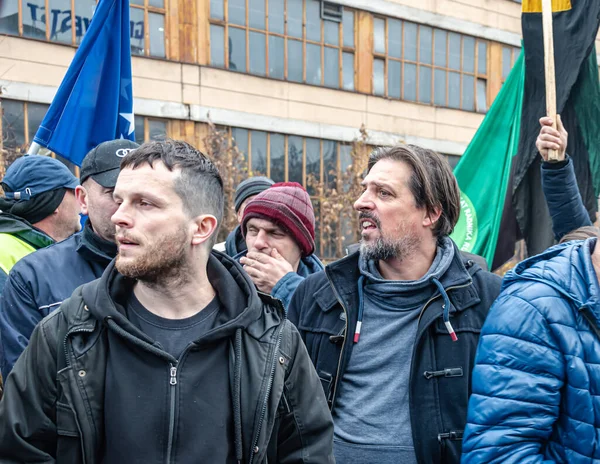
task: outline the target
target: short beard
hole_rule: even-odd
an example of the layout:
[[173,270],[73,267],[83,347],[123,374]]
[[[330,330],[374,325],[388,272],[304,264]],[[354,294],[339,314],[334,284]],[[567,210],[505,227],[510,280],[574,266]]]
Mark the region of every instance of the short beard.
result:
[[188,281],[190,276],[188,259],[186,255],[186,248],[187,236],[183,230],[179,230],[170,236],[162,237],[160,241],[148,247],[144,255],[137,258],[133,261],[125,262],[117,254],[116,265],[118,272],[124,276],[135,279],[151,287],[161,287],[167,284],[171,287],[183,284]]
[[[361,239],[360,246],[360,253],[366,260],[383,261],[393,259],[397,259],[401,261],[414,254],[417,249],[420,242],[419,238],[412,234],[406,233],[400,238],[394,240],[383,237],[379,237],[374,243],[368,243]],[[398,229],[408,232],[403,226]]]

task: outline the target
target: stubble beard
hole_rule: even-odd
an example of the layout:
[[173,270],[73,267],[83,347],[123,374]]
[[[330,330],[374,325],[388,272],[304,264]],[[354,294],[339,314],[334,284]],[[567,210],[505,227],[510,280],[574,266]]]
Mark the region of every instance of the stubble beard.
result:
[[144,254],[134,259],[124,260],[118,253],[115,265],[119,273],[127,277],[135,279],[151,287],[159,287],[167,285],[171,287],[188,282],[190,266],[186,248],[187,236],[183,230],[179,230],[168,236],[163,236],[152,245],[146,245],[146,250]]
[[380,229],[380,236],[373,242],[368,242],[361,238],[360,245],[360,253],[366,260],[385,261],[392,259],[396,259],[401,261],[414,254],[418,248],[420,243],[420,238],[412,232],[405,222],[401,221],[396,229],[396,238],[388,238]]

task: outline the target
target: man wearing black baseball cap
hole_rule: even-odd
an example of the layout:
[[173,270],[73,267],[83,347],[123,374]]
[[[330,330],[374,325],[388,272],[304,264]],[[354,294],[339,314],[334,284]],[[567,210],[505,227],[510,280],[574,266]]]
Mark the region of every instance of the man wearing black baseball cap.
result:
[[4,379],[24,349],[35,326],[42,318],[57,308],[64,299],[68,298],[77,287],[101,276],[105,268],[116,255],[117,248],[114,242],[115,227],[110,218],[118,208],[112,196],[119,172],[121,159],[140,145],[128,140],[115,140],[102,143],[90,151],[83,160],[80,175],[81,184],[75,187],[75,196],[81,212],[89,217],[82,231],[61,242],[33,253],[20,260],[11,270],[0,298],[0,368]]

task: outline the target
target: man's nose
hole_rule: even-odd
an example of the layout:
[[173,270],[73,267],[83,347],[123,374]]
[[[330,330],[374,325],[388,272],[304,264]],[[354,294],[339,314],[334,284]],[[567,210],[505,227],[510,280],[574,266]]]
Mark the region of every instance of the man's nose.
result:
[[127,211],[124,203],[121,203],[114,214],[112,215],[111,220],[115,225],[121,227],[128,228],[132,226],[132,219],[130,215],[129,215]]
[[254,246],[257,250],[264,250],[264,249],[269,247],[267,235],[265,231],[261,230],[257,235],[257,237],[255,241]]
[[371,199],[370,194],[366,189],[355,202],[353,206],[355,210],[359,211],[364,210],[370,210],[374,208],[374,205]]

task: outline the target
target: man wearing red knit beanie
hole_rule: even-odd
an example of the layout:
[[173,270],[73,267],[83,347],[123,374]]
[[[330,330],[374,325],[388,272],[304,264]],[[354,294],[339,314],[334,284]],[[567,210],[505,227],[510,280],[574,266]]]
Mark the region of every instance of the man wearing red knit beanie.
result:
[[296,288],[306,277],[323,269],[323,265],[314,254],[315,219],[313,207],[309,195],[300,184],[293,182],[275,184],[255,197],[245,208],[241,226],[248,248],[247,252],[243,252],[236,256],[259,290],[281,300],[286,309]]

